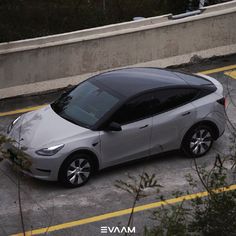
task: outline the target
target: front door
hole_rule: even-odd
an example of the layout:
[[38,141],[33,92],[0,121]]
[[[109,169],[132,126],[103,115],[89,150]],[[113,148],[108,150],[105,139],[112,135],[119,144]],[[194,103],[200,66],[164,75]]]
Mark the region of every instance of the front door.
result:
[[100,131],[101,150],[103,166],[104,167],[124,162],[143,157],[149,155],[150,149],[150,143],[152,123],[151,110],[150,106],[152,98],[149,94],[144,94],[134,98],[127,102],[111,117],[110,122],[116,122],[122,125],[122,131]]
[[100,134],[101,145],[101,149],[103,160],[105,166],[113,165],[149,155],[150,143],[150,139],[152,118],[148,118],[143,120],[124,125],[122,125],[122,131],[111,131],[107,132],[101,131]]

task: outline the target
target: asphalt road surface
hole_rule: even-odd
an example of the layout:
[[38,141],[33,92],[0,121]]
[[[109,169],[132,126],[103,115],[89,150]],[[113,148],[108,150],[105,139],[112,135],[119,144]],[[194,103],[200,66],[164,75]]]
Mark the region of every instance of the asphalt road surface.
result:
[[[162,194],[166,199],[173,198],[172,191],[181,191],[185,192],[190,189],[184,175],[190,173],[196,177],[193,160],[186,157],[180,152],[171,152],[144,159],[134,162],[114,167],[104,170],[97,174],[84,186],[80,188],[70,189],[66,189],[56,182],[47,182],[41,181],[25,176],[20,176],[20,188],[19,186],[18,177],[13,167],[4,160],[0,164],[0,235],[10,235],[14,234],[19,235],[23,232],[19,208],[19,189],[20,191],[23,214],[24,226],[25,230],[34,235],[42,234],[48,231],[46,235],[73,235],[92,236],[101,234],[101,226],[118,226],[122,227],[127,225],[129,215],[125,209],[130,208],[133,202],[133,198],[130,194],[115,187],[116,180],[124,180],[129,181],[128,175],[137,177],[144,171],[150,174],[155,174],[159,184],[163,186],[158,194],[154,189],[148,190],[148,196],[140,200],[136,205],[140,206],[160,201],[156,198]],[[202,61],[196,64],[179,67],[178,69],[190,72],[204,72],[220,81],[224,86],[227,97],[227,111],[230,121],[235,123],[236,108],[233,103],[236,102],[236,55],[226,57]],[[49,103],[59,96],[60,92],[56,91],[54,93],[0,100],[0,131],[4,131],[9,123],[21,113],[30,110],[35,109],[39,106]],[[214,160],[214,157],[217,152],[221,152],[225,153],[229,151],[230,141],[230,131],[227,129],[223,136],[214,144],[212,149],[209,154],[197,160],[200,165],[211,166]],[[151,212],[145,205],[140,212],[135,213],[133,225],[137,228],[135,235],[143,235],[144,225],[152,225]],[[198,191],[202,191],[201,186]],[[47,226],[52,226],[49,230]]]

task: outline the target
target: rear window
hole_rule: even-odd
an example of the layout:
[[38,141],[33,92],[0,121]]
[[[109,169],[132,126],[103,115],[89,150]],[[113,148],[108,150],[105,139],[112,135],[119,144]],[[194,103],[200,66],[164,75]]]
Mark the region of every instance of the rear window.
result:
[[190,102],[195,98],[196,98],[199,92],[199,90],[190,88],[185,88],[187,89],[182,88],[178,88],[176,89],[167,89],[158,91],[154,93],[153,106],[153,113],[156,114],[164,112],[169,110],[174,109]]
[[181,78],[187,83],[193,85],[212,85],[214,84],[210,81],[206,79],[196,75],[186,74],[187,73],[174,72],[177,76]]

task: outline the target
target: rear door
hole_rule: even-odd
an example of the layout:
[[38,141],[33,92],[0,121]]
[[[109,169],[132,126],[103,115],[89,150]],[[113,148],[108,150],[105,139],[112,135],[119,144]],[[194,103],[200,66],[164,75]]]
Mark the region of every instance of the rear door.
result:
[[193,106],[191,102],[198,94],[198,90],[191,88],[179,88],[177,89],[166,89],[155,92],[154,96],[154,100],[153,111],[155,114],[153,117],[153,122],[151,138],[151,153],[153,154],[161,152],[170,150],[179,149],[184,135],[187,131],[194,123],[196,115],[195,107]]

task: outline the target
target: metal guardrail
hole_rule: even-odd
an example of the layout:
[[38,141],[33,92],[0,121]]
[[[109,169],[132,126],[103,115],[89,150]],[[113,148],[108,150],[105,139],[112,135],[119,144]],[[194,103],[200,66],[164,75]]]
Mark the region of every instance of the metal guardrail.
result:
[[[176,15],[171,15],[167,18],[170,19],[175,20],[184,18],[192,16],[201,14],[204,10],[205,9],[197,9],[199,10],[191,11],[187,12]],[[133,21],[137,21],[147,19],[144,17],[135,17],[134,16]]]
[[198,10],[192,11],[176,15],[172,15],[168,18],[170,19],[177,20],[175,19],[180,19],[192,16],[201,14],[203,11],[204,10],[200,9]]

